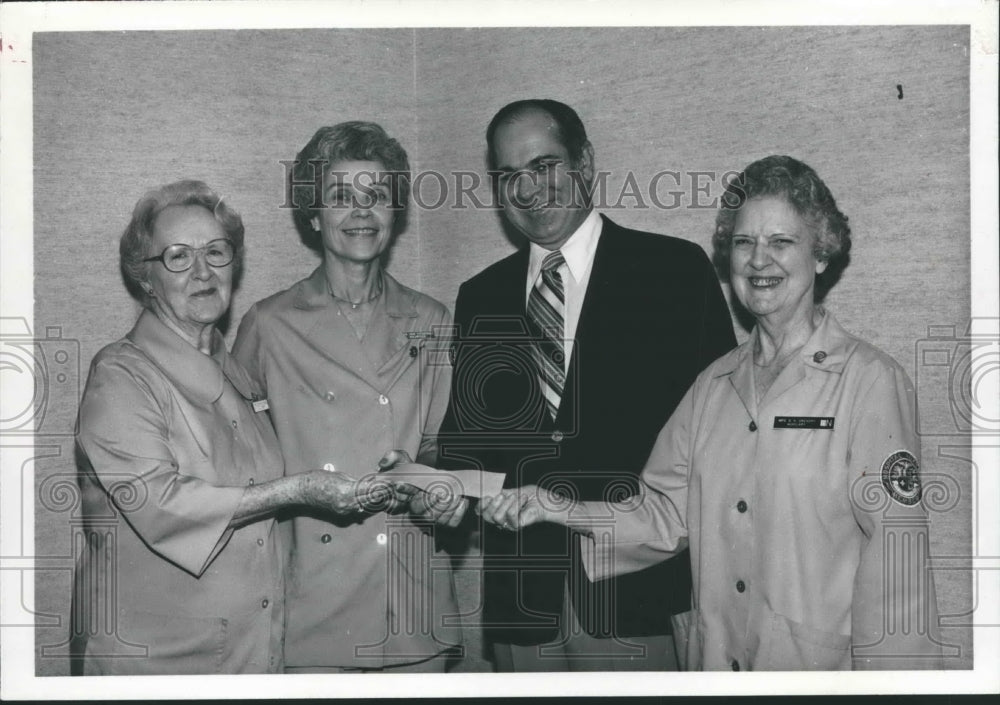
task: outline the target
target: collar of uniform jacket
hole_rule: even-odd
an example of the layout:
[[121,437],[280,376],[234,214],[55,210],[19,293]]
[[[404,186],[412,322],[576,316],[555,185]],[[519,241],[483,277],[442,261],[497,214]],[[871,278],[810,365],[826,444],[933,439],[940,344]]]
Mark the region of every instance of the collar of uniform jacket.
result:
[[[333,298],[329,295],[329,288],[324,269],[321,264],[308,278],[295,286],[293,305],[300,309],[317,309],[335,305]],[[387,316],[413,318],[418,317],[418,313],[411,295],[387,272],[383,270],[384,299]]]
[[258,391],[246,372],[228,355],[223,337],[217,329],[213,331],[212,356],[205,355],[169,328],[151,310],[144,310],[127,337],[155,362],[186,397],[197,403],[204,404],[212,403],[220,398],[224,389],[224,379],[228,380],[245,399],[253,399]]
[[[834,373],[841,373],[848,358],[856,345],[856,340],[843,329],[832,314],[819,306],[822,317],[819,324],[796,357],[807,367]],[[732,374],[741,368],[749,370],[752,363],[752,353],[760,329],[756,326],[747,341],[721,359],[714,376],[719,377]]]

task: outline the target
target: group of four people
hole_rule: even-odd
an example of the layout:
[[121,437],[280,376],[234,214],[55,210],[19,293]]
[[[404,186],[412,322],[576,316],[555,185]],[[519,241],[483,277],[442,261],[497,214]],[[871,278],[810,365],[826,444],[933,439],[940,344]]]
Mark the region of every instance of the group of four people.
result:
[[[505,216],[529,244],[461,285],[453,320],[444,305],[397,282],[381,265],[409,202],[407,153],[375,123],[349,122],[320,129],[298,155],[290,182],[296,224],[323,259],[311,276],[249,308],[230,356],[218,330],[241,272],[244,234],[241,219],[203,182],[178,181],[141,198],[121,242],[122,276],[145,309],[130,333],[95,356],[80,409],[77,440],[88,539],[74,589],[76,673],[99,674],[250,672],[444,672],[466,622],[480,625],[499,671],[916,668],[940,667],[935,601],[924,553],[899,561],[899,545],[927,546],[911,385],[898,363],[843,330],[819,302],[847,263],[851,232],[827,187],[810,167],[790,157],[770,156],[751,164],[725,188],[713,242],[716,269],[756,324],[747,342],[736,348],[730,314],[710,260],[690,241],[626,229],[592,210],[595,154],[576,111],[554,100],[524,100],[503,107],[487,128],[488,153]],[[505,473],[504,490],[478,501],[373,474],[378,468],[430,473],[469,468]],[[483,595],[473,614],[459,614],[446,545],[472,531],[481,538]]]

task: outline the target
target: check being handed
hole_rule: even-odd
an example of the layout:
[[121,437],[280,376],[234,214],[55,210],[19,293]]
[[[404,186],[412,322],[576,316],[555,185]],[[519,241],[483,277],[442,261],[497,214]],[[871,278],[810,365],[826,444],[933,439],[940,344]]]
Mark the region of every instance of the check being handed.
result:
[[407,484],[429,493],[479,498],[497,495],[501,491],[505,477],[503,473],[490,472],[477,470],[464,470],[444,471],[417,463],[402,463],[388,470],[382,471],[379,476],[393,481]]

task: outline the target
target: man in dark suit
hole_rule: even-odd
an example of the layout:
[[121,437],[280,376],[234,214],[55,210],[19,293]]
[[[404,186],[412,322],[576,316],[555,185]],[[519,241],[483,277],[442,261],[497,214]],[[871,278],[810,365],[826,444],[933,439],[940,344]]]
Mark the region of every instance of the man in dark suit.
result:
[[[621,499],[638,491],[637,477],[660,430],[696,376],[706,365],[735,345],[729,312],[709,259],[697,245],[686,241],[627,229],[594,212],[589,197],[594,177],[594,153],[578,115],[569,106],[550,100],[524,100],[505,106],[494,118],[487,131],[489,153],[506,219],[529,239],[529,246],[492,265],[462,285],[456,303],[457,340],[453,350],[454,375],[451,401],[439,438],[442,467],[473,467],[507,473],[505,488],[536,484],[580,500]],[[591,584],[580,565],[578,542],[564,527],[542,523],[518,533],[486,524],[482,527],[484,581],[483,626],[499,671],[617,670],[675,670],[677,666],[670,616],[690,611],[690,566],[687,552],[645,571]]]

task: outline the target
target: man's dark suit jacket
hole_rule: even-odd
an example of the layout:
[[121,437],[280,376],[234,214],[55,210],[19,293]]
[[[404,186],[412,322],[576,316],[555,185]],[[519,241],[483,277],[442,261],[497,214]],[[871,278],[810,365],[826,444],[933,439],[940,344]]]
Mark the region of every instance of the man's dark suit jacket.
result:
[[[539,484],[580,500],[620,500],[637,492],[639,475],[659,432],[701,369],[736,345],[730,315],[713,268],[702,249],[689,241],[621,228],[605,217],[580,317],[562,401],[555,421],[546,411],[531,353],[531,336],[525,317],[528,247],[496,263],[461,285],[456,306],[457,341],[452,349],[454,372],[451,400],[439,437],[442,468],[472,467],[507,473],[505,487]],[[563,526],[542,523],[516,533],[483,526],[484,580],[483,624],[487,639],[504,643],[535,644],[555,639],[567,575],[576,614],[587,632],[598,637],[671,634],[670,615],[690,609],[690,560],[687,552],[643,571],[591,584],[580,565],[578,540]]]

